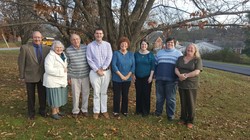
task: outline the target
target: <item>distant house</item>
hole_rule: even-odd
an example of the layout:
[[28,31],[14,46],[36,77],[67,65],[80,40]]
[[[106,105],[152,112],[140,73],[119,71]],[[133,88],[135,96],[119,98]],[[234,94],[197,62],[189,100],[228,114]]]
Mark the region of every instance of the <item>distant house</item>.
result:
[[236,47],[238,48],[233,48],[234,52],[238,54],[241,54],[243,49],[245,48],[243,47]]
[[205,42],[200,42],[196,44],[198,47],[201,54],[206,53],[212,52],[215,51],[223,49],[222,48],[218,46]]
[[235,53],[240,54],[241,54],[243,49],[245,48],[245,44],[244,41],[236,40],[216,40],[212,43],[219,46],[222,46],[224,48],[229,48],[235,52]]
[[[165,39],[163,36],[162,32],[154,32],[147,36],[148,43],[149,42],[152,46],[153,44],[153,48],[149,48],[152,49],[154,53],[155,53],[163,47],[164,47],[164,43]],[[222,48],[216,45],[213,45],[214,40],[205,39],[203,40],[196,40],[196,43],[195,43],[199,49],[199,50],[201,54],[206,53],[212,52],[217,50],[221,50]],[[177,43],[176,44],[176,49],[180,50],[180,51],[184,52],[187,45],[188,45],[193,42],[179,42]]]
[[[222,48],[220,47],[207,42],[201,42],[197,43],[194,44],[196,44],[198,48],[200,53],[202,54],[212,52],[217,50],[221,50]],[[187,45],[191,43],[192,42],[184,42],[180,44],[183,44],[183,46],[181,45],[176,45],[176,48],[183,52],[184,52]]]
[[245,43],[242,41],[235,41],[234,44],[235,42],[233,49],[234,52],[238,54],[241,54],[243,49],[245,48]]

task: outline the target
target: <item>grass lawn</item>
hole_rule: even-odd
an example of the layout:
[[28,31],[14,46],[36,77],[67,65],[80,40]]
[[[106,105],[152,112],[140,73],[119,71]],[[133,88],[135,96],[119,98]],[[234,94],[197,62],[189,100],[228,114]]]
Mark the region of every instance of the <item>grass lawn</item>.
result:
[[[17,47],[21,46],[21,42],[15,42],[17,43],[12,42],[8,42],[8,44],[10,48]],[[0,41],[0,48],[8,48],[8,47],[4,41]]]
[[[18,82],[18,76],[17,59],[18,51],[0,51],[0,97],[0,139],[16,139],[20,140],[35,139],[158,139],[162,140],[169,139],[199,139],[203,140],[206,139],[210,140],[213,139],[224,140],[233,139],[231,140],[239,139],[241,140],[250,139],[250,77],[206,68],[201,74],[201,83],[197,99],[196,116],[195,127],[191,130],[177,124],[180,112],[180,106],[178,92],[177,95],[177,102],[176,119],[172,122],[167,121],[165,110],[162,117],[156,117],[151,115],[145,118],[134,114],[135,110],[135,94],[134,85],[131,86],[129,97],[129,116],[118,119],[112,118],[108,121],[102,117],[96,121],[92,117],[93,98],[91,92],[89,103],[89,111],[91,116],[87,118],[81,117],[76,119],[72,118],[70,114],[72,106],[72,99],[69,93],[68,103],[63,109],[68,115],[62,119],[57,121],[50,118],[43,118],[36,114],[36,120],[32,121],[27,119],[27,115],[26,92],[24,83]],[[111,116],[112,110],[112,92],[110,89],[108,92],[109,97],[108,102],[108,110]],[[154,112],[155,106],[155,90],[154,86],[151,98],[151,112]],[[36,106],[38,111],[38,104]]]

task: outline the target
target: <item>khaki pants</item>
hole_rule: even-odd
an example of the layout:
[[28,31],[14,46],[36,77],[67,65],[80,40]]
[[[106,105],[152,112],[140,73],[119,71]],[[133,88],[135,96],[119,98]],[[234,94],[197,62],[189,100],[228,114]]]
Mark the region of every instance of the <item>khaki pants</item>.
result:
[[93,88],[93,113],[102,113],[107,112],[107,91],[111,77],[111,71],[109,70],[104,71],[104,76],[100,76],[95,72],[92,69],[90,72],[90,81]]
[[82,93],[82,100],[81,111],[84,112],[88,112],[88,106],[89,92],[90,94],[89,87],[89,77],[84,77],[86,78],[79,79],[71,78],[72,97],[73,99],[73,106],[72,113],[74,114],[78,114],[80,111],[79,107],[80,93]]

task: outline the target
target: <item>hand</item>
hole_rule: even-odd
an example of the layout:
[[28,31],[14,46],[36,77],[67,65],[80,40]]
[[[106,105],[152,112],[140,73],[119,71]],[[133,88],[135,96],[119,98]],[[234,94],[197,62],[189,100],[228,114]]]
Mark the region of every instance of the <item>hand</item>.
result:
[[71,79],[68,80],[68,85],[71,85],[72,81],[71,83]]
[[125,76],[125,80],[128,80],[131,76],[131,74],[129,73]]
[[179,80],[182,81],[186,80],[187,77],[185,75],[187,74],[183,73],[185,74],[181,74],[179,77]]
[[151,83],[152,81],[152,77],[149,77],[148,79],[148,83]]
[[135,75],[132,75],[132,82],[135,83],[136,82],[136,78]]
[[95,72],[100,76],[104,76],[104,71],[101,69],[99,69]]
[[122,75],[119,77],[123,80],[121,81],[126,81],[128,79],[124,76]]

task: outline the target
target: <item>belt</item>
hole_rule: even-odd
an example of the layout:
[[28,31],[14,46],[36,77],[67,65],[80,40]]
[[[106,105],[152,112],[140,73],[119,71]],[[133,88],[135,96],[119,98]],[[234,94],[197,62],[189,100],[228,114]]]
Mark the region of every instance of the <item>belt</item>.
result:
[[109,68],[108,68],[104,69],[102,70],[105,71],[109,70]]

